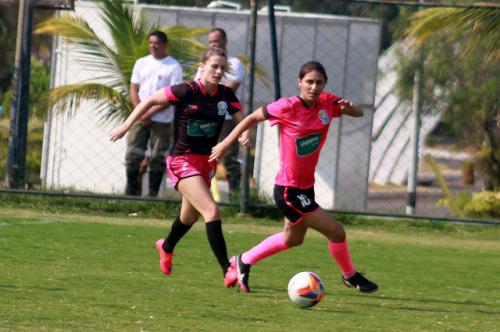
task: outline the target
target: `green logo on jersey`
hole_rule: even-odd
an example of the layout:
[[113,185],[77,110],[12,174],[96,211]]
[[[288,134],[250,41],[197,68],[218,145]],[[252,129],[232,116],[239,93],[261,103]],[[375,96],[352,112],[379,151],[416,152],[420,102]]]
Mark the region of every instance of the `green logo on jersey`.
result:
[[189,119],[187,126],[187,135],[194,137],[212,137],[216,135],[219,126],[218,122],[211,121],[205,120]]
[[305,156],[317,150],[320,144],[321,138],[321,134],[314,134],[312,135],[300,138],[299,137],[296,141],[296,147],[297,155],[300,157]]

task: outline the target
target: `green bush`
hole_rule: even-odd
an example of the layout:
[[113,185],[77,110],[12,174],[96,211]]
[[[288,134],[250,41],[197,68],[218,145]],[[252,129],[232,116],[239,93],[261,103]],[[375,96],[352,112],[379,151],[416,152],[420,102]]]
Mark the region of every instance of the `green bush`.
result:
[[0,187],[3,187],[6,173],[7,154],[8,148],[9,123],[9,119],[5,115],[0,118]]
[[[25,165],[26,175],[25,181],[29,188],[37,188],[40,184],[40,179],[41,157],[43,141],[43,120],[35,117],[31,117],[28,124],[28,132],[26,152],[26,163]],[[5,187],[5,177],[7,165],[8,141],[8,130],[0,130],[0,155],[1,159],[0,164],[0,187]],[[2,118],[0,121],[0,128],[9,128],[9,123],[8,119]]]
[[[456,193],[454,196],[441,199],[438,201],[437,206],[446,206],[451,208],[453,206],[459,211],[464,211],[465,206],[470,202],[472,198],[472,193],[467,190]],[[453,202],[450,201],[452,200]]]
[[500,218],[500,192],[482,191],[484,192],[474,193],[471,199],[464,207],[464,211],[468,217],[495,218]]
[[[29,113],[28,132],[26,152],[26,174],[25,183],[31,188],[40,186],[40,180],[41,156],[43,140],[43,122],[47,112],[46,93],[49,88],[50,75],[46,66],[40,60],[32,60],[31,65]],[[0,95],[0,102],[5,110],[0,120],[0,187],[5,187],[5,177],[7,165],[8,141],[10,122],[10,111],[12,100],[12,91],[11,87]]]

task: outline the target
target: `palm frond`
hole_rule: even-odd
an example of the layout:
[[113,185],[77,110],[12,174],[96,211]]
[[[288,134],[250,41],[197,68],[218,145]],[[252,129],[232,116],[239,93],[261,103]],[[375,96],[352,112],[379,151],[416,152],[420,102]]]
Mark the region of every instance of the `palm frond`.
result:
[[133,7],[126,4],[121,0],[106,0],[99,3],[100,17],[105,23],[112,37],[117,54],[126,54],[136,59],[147,54],[147,35],[156,28],[156,25],[150,25],[146,19],[142,17],[140,13],[134,12]]
[[201,54],[203,53],[206,48],[206,46],[201,43],[194,40],[183,38],[173,38],[169,43],[169,54],[179,60],[180,58],[183,63],[190,64],[194,62],[199,63],[201,58]]
[[119,92],[105,84],[95,83],[82,83],[78,84],[72,84],[59,87],[52,89],[49,94],[49,105],[55,108],[56,111],[65,111],[69,116],[73,116],[74,110],[79,108],[83,102],[92,102],[96,103],[96,110],[102,114],[102,120],[122,120],[130,114],[132,108],[129,99]]
[[122,0],[104,0],[99,3],[100,17],[105,23],[112,37],[115,50],[113,57],[113,62],[116,67],[116,71],[120,72],[123,81],[123,85],[129,87],[129,81],[135,61],[139,58],[148,54],[147,41],[147,35],[158,26],[153,24],[149,24],[146,18],[134,11],[132,6],[127,4]]
[[95,57],[99,57],[105,59],[110,50],[101,38],[100,39],[94,31],[83,18],[68,14],[64,14],[60,17],[54,17],[42,22],[36,26],[34,32],[37,34],[49,34],[66,38],[83,53],[92,53]]
[[177,38],[191,39],[195,39],[207,34],[209,32],[210,28],[206,27],[202,27],[190,28],[180,25],[175,25],[177,26],[173,26],[161,28],[161,30],[169,35],[175,36]]
[[62,36],[68,38],[78,39],[90,41],[94,41],[96,37],[94,32],[83,18],[70,14],[66,13],[58,17],[52,17],[38,24],[34,29],[34,33],[39,34],[49,34]]
[[169,38],[169,53],[177,59],[187,63],[198,62],[200,61],[200,57],[202,53],[207,47],[197,39],[209,31],[209,29],[204,27],[196,28],[188,28],[184,26],[172,26],[159,29],[166,33]]
[[[268,74],[267,71],[264,66],[257,62],[256,61],[254,70],[255,78],[261,82],[264,86],[268,88],[270,87],[269,83],[270,79]],[[250,63],[248,57],[242,54],[237,54],[238,59],[242,62],[245,70],[245,72],[249,72],[249,67]]]
[[405,35],[414,38],[416,47],[420,46],[424,43],[433,35],[437,33],[445,33],[451,36],[457,41],[461,41],[465,40],[463,50],[463,55],[466,56],[475,50],[478,44],[487,41],[490,46],[486,52],[486,59],[500,59],[500,10],[489,8],[433,8],[420,11],[414,14],[411,19],[409,27],[405,30]]
[[[61,110],[65,110],[71,114],[83,101],[91,101],[97,103],[97,108],[103,115],[102,120],[121,119],[129,114],[131,110],[129,98],[130,79],[134,65],[137,59],[148,54],[148,48],[147,35],[153,30],[159,29],[157,23],[151,23],[144,17],[123,0],[99,0],[97,7],[99,15],[112,38],[110,45],[104,42],[90,26],[84,18],[71,14],[66,14],[46,20],[36,27],[35,33],[49,34],[66,38],[74,61],[83,66],[90,72],[95,73],[92,77],[92,82],[87,82],[76,84],[71,84],[53,89],[50,94],[50,102]],[[208,28],[189,28],[182,26],[160,28],[169,36],[169,53],[187,68],[192,67],[199,62],[199,56],[206,47],[197,39],[208,32]]]
[[108,72],[112,76],[120,75],[116,52],[103,41],[88,24],[83,18],[68,14],[65,14],[60,17],[51,18],[39,24],[35,29],[35,33],[42,34],[50,34],[62,37],[67,38],[71,48],[77,56],[75,60],[82,63],[87,62],[102,71]]

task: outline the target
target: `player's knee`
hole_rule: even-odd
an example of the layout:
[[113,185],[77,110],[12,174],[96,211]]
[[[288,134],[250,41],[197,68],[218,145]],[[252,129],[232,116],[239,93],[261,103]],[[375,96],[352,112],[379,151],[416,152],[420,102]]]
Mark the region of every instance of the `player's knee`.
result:
[[343,227],[339,222],[335,221],[333,227],[332,237],[335,241],[333,242],[342,242],[345,240],[346,236],[345,231]]
[[303,238],[285,238],[285,241],[284,241],[287,246],[290,247],[300,246],[303,242]]
[[202,212],[205,222],[216,220],[219,220],[220,218],[220,209],[218,205],[214,202],[213,203],[205,207],[203,212]]
[[189,217],[181,218],[183,224],[188,225],[192,225],[198,221],[198,216],[193,216]]

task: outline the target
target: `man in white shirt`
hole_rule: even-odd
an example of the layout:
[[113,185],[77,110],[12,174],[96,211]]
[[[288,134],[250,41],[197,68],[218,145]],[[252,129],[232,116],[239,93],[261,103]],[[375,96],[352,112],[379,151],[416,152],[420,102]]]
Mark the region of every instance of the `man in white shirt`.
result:
[[[125,193],[129,195],[141,195],[141,175],[140,168],[148,148],[148,141],[151,154],[149,162],[149,173],[148,196],[156,197],[165,172],[165,157],[169,147],[172,134],[173,108],[169,107],[155,113],[156,108],[150,109],[129,131],[127,138],[127,150],[125,159],[126,163],[127,183]],[[183,69],[177,60],[167,54],[168,40],[166,34],[160,31],[154,31],[148,35],[148,42],[150,54],[137,60],[134,66],[131,79],[130,94],[131,101],[134,107],[141,101],[163,87],[182,83]]]
[[[208,33],[208,43],[210,47],[217,47],[223,49],[228,57],[228,61],[229,67],[224,76],[221,83],[232,89],[235,94],[238,89],[243,82],[245,73],[243,65],[238,58],[227,54],[227,43],[228,41],[226,33],[223,29],[215,27]],[[239,148],[239,144],[235,143],[223,158],[223,164],[225,168],[230,191],[238,190],[240,185],[241,172],[240,165],[238,161]],[[219,141],[223,139],[231,132],[235,125],[230,115],[226,113],[226,118],[219,137]],[[195,79],[200,78],[202,71],[199,67],[195,77]]]

